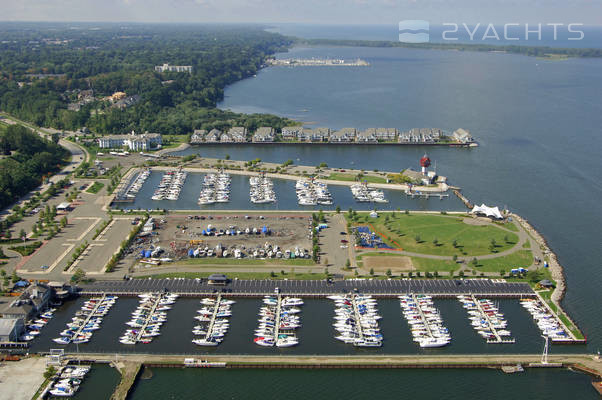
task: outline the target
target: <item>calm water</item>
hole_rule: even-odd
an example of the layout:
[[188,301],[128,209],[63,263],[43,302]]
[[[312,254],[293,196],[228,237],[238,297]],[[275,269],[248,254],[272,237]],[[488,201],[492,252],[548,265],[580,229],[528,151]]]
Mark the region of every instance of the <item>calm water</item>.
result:
[[[301,57],[326,56],[367,59],[372,66],[364,68],[319,68],[305,67],[264,69],[256,77],[239,82],[228,88],[222,107],[242,111],[263,111],[289,116],[330,128],[388,126],[404,129],[415,127],[467,128],[479,139],[480,147],[473,149],[436,148],[360,147],[346,146],[336,150],[331,147],[237,147],[226,150],[234,160],[258,158],[268,161],[282,162],[290,158],[312,165],[323,161],[332,166],[346,167],[353,161],[355,167],[386,169],[417,167],[419,157],[425,150],[437,164],[438,172],[463,188],[466,195],[475,202],[508,207],[529,219],[544,235],[564,266],[569,287],[564,306],[588,336],[591,352],[602,347],[602,311],[599,306],[602,271],[599,264],[602,257],[599,235],[602,218],[600,175],[602,171],[602,142],[598,139],[602,120],[602,60],[581,59],[553,62],[518,55],[400,49],[330,48],[298,48],[291,52]],[[187,150],[207,156],[223,157],[226,149],[217,147],[201,147]]]
[[476,399],[504,400],[557,399],[573,398],[583,400],[600,398],[590,384],[587,376],[569,371],[533,370],[520,374],[506,375],[496,370],[378,370],[374,369],[362,370],[345,369],[327,370],[285,370],[161,369],[152,369],[154,375],[151,379],[138,381],[131,399],[190,399],[194,398],[221,399],[324,399],[437,399],[455,400]]
[[295,181],[279,179],[273,181],[277,199],[276,204],[254,204],[250,202],[249,193],[249,181],[248,177],[232,174],[230,203],[216,203],[212,205],[201,205],[197,204],[203,174],[189,173],[178,200],[174,201],[166,200],[154,202],[151,198],[164,172],[154,171],[145,182],[133,203],[124,203],[122,208],[131,209],[154,209],[215,210],[272,210],[276,209],[287,210],[294,210],[298,209],[309,210],[315,209],[334,210],[338,204],[344,211],[350,207],[360,210],[387,209],[448,210],[459,210],[462,206],[461,201],[453,195],[442,199],[432,197],[428,199],[407,197],[402,191],[384,190],[388,203],[375,204],[355,202],[348,186],[328,185],[334,200],[334,205],[298,206],[295,188]]
[[[124,322],[129,321],[131,312],[138,306],[138,298],[123,298],[119,299],[103,322],[102,329],[96,330],[90,343],[66,346],[68,351],[122,353],[219,354],[254,354],[258,355],[299,354],[419,354],[531,353],[541,351],[543,343],[538,329],[528,312],[522,308],[517,300],[500,300],[500,309],[506,316],[509,328],[516,339],[516,344],[488,345],[470,326],[466,312],[457,300],[436,300],[435,304],[439,309],[452,336],[452,342],[449,346],[438,349],[421,349],[412,342],[409,327],[402,315],[398,301],[393,299],[378,300],[378,309],[383,318],[379,322],[385,340],[382,348],[359,349],[334,339],[333,319],[334,313],[334,303],[329,300],[306,299],[301,314],[303,327],[297,332],[301,342],[298,346],[284,349],[260,347],[253,343],[253,332],[257,325],[257,315],[261,306],[261,299],[238,299],[232,309],[233,315],[230,319],[230,329],[223,343],[214,348],[198,347],[190,341],[194,338],[192,330],[197,323],[193,318],[201,307],[199,299],[180,298],[168,313],[168,322],[162,326],[161,335],[148,344],[122,345],[117,341],[127,327]],[[46,351],[50,348],[62,347],[51,341],[64,329],[66,323],[80,307],[84,299],[79,299],[62,307],[44,329],[43,334],[32,343],[32,351]],[[552,353],[583,351],[583,346],[553,345]]]
[[[102,400],[109,399],[120,380],[120,372],[107,364],[94,364],[89,372],[86,376],[83,383],[80,388],[72,398],[76,400]],[[53,399],[58,399],[61,397],[50,397]]]

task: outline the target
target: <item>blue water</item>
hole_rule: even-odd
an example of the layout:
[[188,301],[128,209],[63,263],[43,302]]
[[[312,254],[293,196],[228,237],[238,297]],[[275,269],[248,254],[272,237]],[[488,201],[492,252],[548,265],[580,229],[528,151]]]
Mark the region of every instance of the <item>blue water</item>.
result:
[[[293,49],[290,53],[302,57],[324,57],[363,58],[371,62],[371,67],[357,68],[273,67],[262,70],[256,77],[241,81],[229,87],[221,107],[238,111],[263,111],[291,117],[319,126],[338,127],[439,127],[450,131],[460,127],[468,128],[478,140],[481,147],[474,149],[402,147],[356,147],[302,146],[258,147],[242,146],[226,149],[232,159],[253,159],[281,162],[298,158],[309,166],[325,161],[331,166],[348,167],[353,160],[355,168],[386,169],[417,167],[419,157],[426,151],[437,164],[438,172],[463,188],[465,194],[475,202],[508,207],[528,219],[544,235],[564,266],[569,289],[563,305],[588,336],[591,352],[602,346],[602,312],[599,307],[602,251],[599,235],[602,218],[600,175],[602,171],[600,128],[602,124],[602,59],[576,59],[554,62],[520,55],[427,50],[325,47]],[[219,147],[201,147],[188,150],[207,156],[223,157],[226,150]]]
[[[567,24],[557,27],[556,39],[554,39],[554,28],[542,21],[541,38],[535,33],[525,34],[526,26],[522,24],[518,26],[507,26],[507,35],[504,35],[504,25],[495,25],[488,27],[489,22],[484,22],[479,25],[469,24],[464,28],[463,21],[448,21],[458,25],[457,33],[449,32],[445,37],[458,39],[454,43],[466,43],[500,45],[518,45],[541,46],[572,48],[602,48],[602,26],[574,26],[570,29],[583,31],[583,38],[579,40],[568,40],[577,38],[582,35],[569,32]],[[374,25],[333,25],[290,23],[272,23],[268,30],[286,35],[310,39],[373,40],[399,41],[399,23]],[[439,25],[430,25],[429,34],[430,42],[445,42],[443,34],[444,31],[450,31],[454,27]],[[537,23],[532,23],[528,28],[532,31],[538,29]],[[495,36],[495,32],[500,40],[487,36]],[[506,40],[516,37],[520,40]]]

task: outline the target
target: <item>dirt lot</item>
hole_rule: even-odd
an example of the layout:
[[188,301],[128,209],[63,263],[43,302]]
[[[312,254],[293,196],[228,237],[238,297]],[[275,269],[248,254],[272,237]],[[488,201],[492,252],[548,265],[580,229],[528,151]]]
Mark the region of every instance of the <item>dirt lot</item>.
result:
[[389,269],[393,272],[403,272],[414,271],[415,268],[410,257],[402,256],[366,256],[362,258],[363,262],[364,269],[374,269],[375,272],[381,272],[385,271]]
[[[309,236],[311,219],[308,215],[289,214],[260,216],[256,214],[248,217],[243,214],[204,215],[198,214],[194,216],[168,216],[156,218],[157,234],[142,239],[132,250],[130,257],[136,257],[142,249],[149,249],[151,245],[160,247],[166,251],[160,257],[168,257],[175,260],[189,257],[188,249],[208,248],[215,249],[217,245],[221,245],[225,249],[239,249],[246,255],[252,254],[251,249],[262,248],[267,243],[273,247],[277,246],[284,252],[285,250],[306,249],[311,255],[311,240]],[[203,235],[203,230],[207,231],[210,227],[214,230],[212,236]],[[227,235],[226,230],[233,230],[238,232],[234,235]],[[269,233],[261,233],[264,226],[268,229]],[[252,233],[255,228],[258,232]]]

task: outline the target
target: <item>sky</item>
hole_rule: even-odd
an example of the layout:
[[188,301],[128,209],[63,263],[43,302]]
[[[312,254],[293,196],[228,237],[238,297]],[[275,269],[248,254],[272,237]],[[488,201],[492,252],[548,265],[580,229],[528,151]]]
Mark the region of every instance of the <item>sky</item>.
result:
[[259,23],[282,22],[333,24],[393,24],[401,20],[414,19],[429,20],[433,25],[448,22],[475,24],[479,22],[496,24],[513,23],[582,23],[588,25],[602,25],[602,1],[598,0],[0,0],[0,20],[9,21],[156,22],[248,22]]

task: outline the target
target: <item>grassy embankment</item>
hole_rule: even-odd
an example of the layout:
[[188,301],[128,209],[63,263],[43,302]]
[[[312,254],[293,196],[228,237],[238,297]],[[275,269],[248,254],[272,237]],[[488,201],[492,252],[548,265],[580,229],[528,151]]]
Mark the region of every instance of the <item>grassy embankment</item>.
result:
[[[358,181],[357,175],[353,174],[341,173],[333,173],[329,175],[327,179],[333,180],[344,181]],[[376,176],[368,175],[363,175],[359,181],[360,183],[365,181],[369,183],[387,183],[387,180],[385,178]]]
[[[255,280],[267,279],[278,280],[286,279],[291,280],[322,280],[327,278],[327,275],[323,273],[313,273],[277,272],[242,272],[228,273],[228,277],[232,279],[234,278],[238,279]],[[214,272],[175,272],[173,273],[166,273],[151,275],[150,277],[155,279],[176,278],[186,278],[190,279],[201,278],[206,278]],[[146,276],[142,277],[136,277],[144,280],[150,276]]]
[[104,187],[104,183],[97,181],[95,181],[94,184],[93,184],[86,189],[86,192],[89,193],[96,194]]

